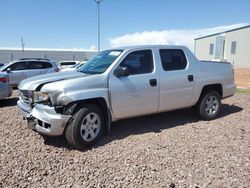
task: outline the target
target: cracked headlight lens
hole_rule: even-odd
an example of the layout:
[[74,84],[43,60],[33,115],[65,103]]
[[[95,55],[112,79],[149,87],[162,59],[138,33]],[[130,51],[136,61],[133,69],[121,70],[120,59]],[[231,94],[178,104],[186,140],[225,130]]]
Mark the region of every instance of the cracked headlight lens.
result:
[[36,103],[40,103],[49,102],[49,98],[50,100],[49,95],[49,94],[45,92],[36,92],[36,90],[33,94],[33,102]]

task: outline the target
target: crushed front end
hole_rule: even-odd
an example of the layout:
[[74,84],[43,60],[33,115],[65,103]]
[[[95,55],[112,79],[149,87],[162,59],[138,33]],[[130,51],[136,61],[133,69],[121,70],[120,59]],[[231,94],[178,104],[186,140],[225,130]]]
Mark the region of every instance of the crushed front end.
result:
[[17,103],[21,113],[23,117],[27,122],[29,128],[35,130],[40,133],[43,134],[51,136],[55,136],[62,135],[67,124],[67,123],[71,117],[71,115],[64,115],[56,112],[55,106],[51,105],[50,101],[50,97],[49,94],[40,92],[24,90],[19,90],[19,99]]

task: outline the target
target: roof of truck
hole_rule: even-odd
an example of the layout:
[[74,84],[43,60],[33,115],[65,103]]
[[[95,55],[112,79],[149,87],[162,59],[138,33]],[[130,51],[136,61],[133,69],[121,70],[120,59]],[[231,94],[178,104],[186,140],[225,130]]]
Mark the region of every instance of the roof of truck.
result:
[[145,48],[187,48],[186,46],[180,45],[132,45],[134,46],[130,46],[118,47],[112,49],[116,49],[127,50],[130,49]]

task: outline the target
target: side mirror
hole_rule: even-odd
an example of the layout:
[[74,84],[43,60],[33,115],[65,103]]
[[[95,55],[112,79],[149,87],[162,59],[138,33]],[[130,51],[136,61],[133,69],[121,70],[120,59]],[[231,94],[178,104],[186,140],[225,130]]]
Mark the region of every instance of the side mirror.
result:
[[124,66],[118,66],[114,72],[113,74],[117,77],[119,78],[120,77],[124,77],[129,76],[129,71],[128,67]]
[[9,73],[11,72],[11,68],[7,68],[6,72]]

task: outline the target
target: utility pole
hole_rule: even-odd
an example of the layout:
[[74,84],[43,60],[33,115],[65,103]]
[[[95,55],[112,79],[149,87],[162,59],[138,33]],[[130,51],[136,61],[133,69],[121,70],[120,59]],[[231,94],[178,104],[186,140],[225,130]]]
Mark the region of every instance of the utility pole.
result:
[[97,4],[97,18],[98,32],[98,52],[100,52],[100,2],[101,4],[102,0],[95,0],[95,1]]
[[22,36],[21,38],[21,43],[23,58],[24,56],[24,48],[25,44]]

